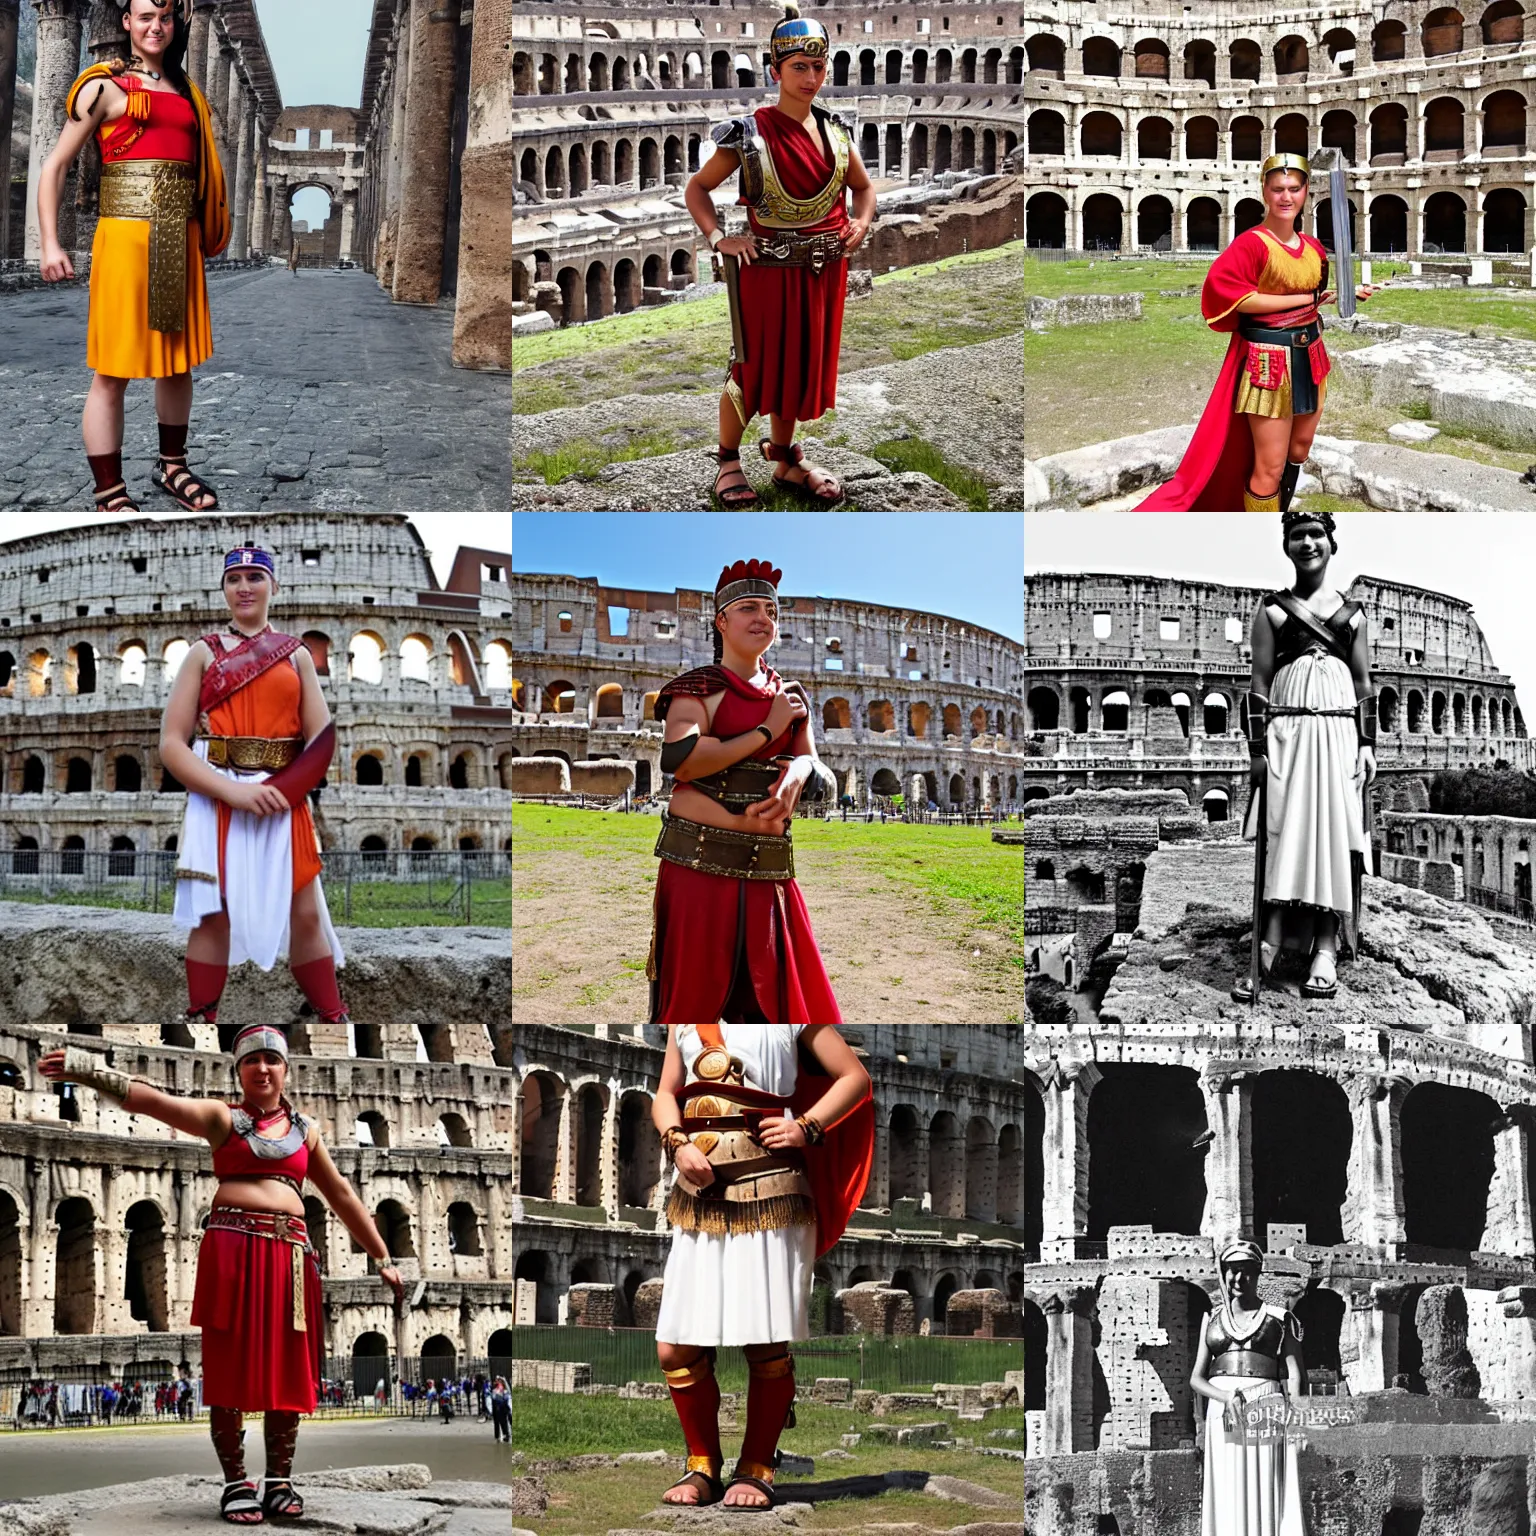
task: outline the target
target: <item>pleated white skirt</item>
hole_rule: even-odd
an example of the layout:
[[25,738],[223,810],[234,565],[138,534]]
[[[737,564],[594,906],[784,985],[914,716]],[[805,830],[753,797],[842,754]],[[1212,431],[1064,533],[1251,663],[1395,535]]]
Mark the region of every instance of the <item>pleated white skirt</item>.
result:
[[[1296,1442],[1289,1438],[1277,1443],[1245,1443],[1228,1436],[1223,1424],[1223,1406],[1210,1399],[1202,1399],[1206,1406],[1204,1468],[1202,1499],[1202,1536],[1305,1536]],[[1231,1390],[1259,1385],[1263,1378],[1223,1375],[1210,1377],[1212,1385]]]
[[[1268,731],[1266,902],[1305,905],[1347,914],[1353,910],[1350,854],[1367,850],[1361,799],[1362,782],[1356,773],[1358,746],[1354,719],[1341,715],[1272,715]],[[1271,708],[1352,709],[1356,700],[1349,667],[1334,657],[1309,652],[1279,669],[1270,683]],[[1245,835],[1251,838],[1255,833],[1257,798],[1252,797]]]
[[816,1228],[797,1226],[759,1232],[722,1234],[675,1230],[665,1272],[663,1296],[656,1327],[657,1342],[711,1346],[732,1346],[802,1340],[809,1337],[808,1309],[815,1256]]

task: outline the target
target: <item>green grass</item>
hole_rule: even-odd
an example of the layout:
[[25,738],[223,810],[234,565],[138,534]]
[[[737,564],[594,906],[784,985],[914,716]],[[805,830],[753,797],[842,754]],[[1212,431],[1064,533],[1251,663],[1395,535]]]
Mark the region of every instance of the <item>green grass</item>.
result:
[[920,472],[949,489],[973,511],[990,511],[988,486],[982,478],[964,467],[950,462],[937,447],[920,438],[911,437],[877,443],[870,451],[870,455],[895,473]]
[[571,477],[593,479],[604,468],[613,463],[660,456],[676,452],[680,444],[673,434],[653,431],[631,436],[620,445],[603,445],[584,438],[571,439],[550,452],[536,450],[513,464],[515,469],[528,470],[542,477],[546,484],[552,485]]
[[[578,405],[631,393],[719,392],[729,349],[729,324],[724,294],[681,304],[645,309],[517,340],[514,345],[513,409],[518,415]],[[942,348],[972,344],[1020,331],[1024,324],[1024,288],[1019,279],[1023,246],[1017,242],[994,250],[972,253],[875,276],[873,294],[846,305],[839,366],[840,373],[916,357]]]

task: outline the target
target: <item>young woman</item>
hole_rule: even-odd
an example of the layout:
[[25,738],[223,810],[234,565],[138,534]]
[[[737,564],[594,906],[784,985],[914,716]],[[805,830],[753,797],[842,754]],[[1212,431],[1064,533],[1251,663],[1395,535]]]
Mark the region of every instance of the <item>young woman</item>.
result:
[[[758,442],[764,459],[785,466],[773,472],[774,486],[799,487],[812,503],[829,507],[844,498],[836,477],[804,460],[804,452],[793,440],[797,421],[817,419],[836,403],[836,380],[849,254],[860,247],[876,214],[876,198],[869,176],[851,142],[849,122],[813,104],[826,78],[829,40],[822,22],[801,17],[793,3],[769,34],[770,76],[780,89],[779,102],[714,127],[715,154],[686,184],[686,207],[724,262],[733,329],[732,359],[720,405],[715,499],[727,509],[752,506],[758,498],[741,470],[739,448],[748,421],[766,411],[773,435]],[[725,237],[709,194],[740,169],[742,204],[748,207],[748,234]],[[845,206],[844,187],[855,193],[855,213],[850,221]]]
[[84,409],[83,436],[95,483],[95,501],[104,511],[138,512],[122,472],[124,395],[130,378],[155,379],[160,451],[152,482],[188,510],[213,510],[218,504],[215,492],[187,468],[187,440],[193,394],[192,369],[212,355],[213,346],[203,262],[226,248],[231,230],[224,180],[205,99],[183,72],[188,23],[179,0],[118,0],[129,59],[89,67],[69,89],[63,133],[40,171],[38,203],[42,276],[51,282],[74,277],[73,264],[58,240],[58,208],[69,168],[94,134],[102,157],[99,219],[92,254],[87,363],[94,373]]
[[[76,1046],[43,1054],[38,1066],[45,1079],[93,1088],[132,1114],[145,1114],[210,1143],[218,1186],[199,1249],[191,1322],[202,1330],[204,1390],[213,1442],[226,1479],[220,1513],[233,1524],[299,1518],[304,1503],[292,1489],[291,1472],[300,1414],[314,1412],[322,1351],[321,1280],[304,1220],[303,1185],[307,1178],[361,1246],[378,1261],[380,1279],[401,1303],[404,1285],[367,1210],[332,1162],[315,1127],[287,1100],[288,1046],[282,1031],[256,1025],[237,1035],[232,1053],[242,1101],[172,1097],[143,1080],[107,1067],[101,1057]],[[266,1472],[261,1500],[244,1470],[242,1414],[263,1411]]]
[[279,589],[272,556],[254,545],[242,545],[225,556],[222,591],[232,616],[224,630],[203,636],[189,650],[177,674],[164,715],[159,751],[164,765],[188,791],[187,811],[178,856],[173,921],[190,931],[186,960],[189,1000],[186,1019],[214,1023],[229,966],[251,960],[267,971],[284,951],[295,980],[321,1020],[347,1021],[335,974],[345,957],[325,904],[316,834],[305,792],[322,782],[333,751],[335,736],[311,655],[300,639],[272,630],[267,608]]
[[1257,1289],[1263,1254],[1254,1243],[1239,1240],[1223,1249],[1218,1260],[1224,1299],[1202,1330],[1191,1378],[1192,1391],[1206,1399],[1202,1536],[1305,1536],[1296,1440],[1245,1441],[1228,1416],[1259,1400],[1276,1395],[1293,1404],[1302,1396],[1302,1328],[1292,1311],[1261,1302]]
[[[1312,955],[1304,996],[1334,996],[1340,930],[1357,950],[1358,891],[1368,845],[1363,816],[1363,791],[1375,779],[1376,697],[1371,683],[1368,626],[1362,607],[1327,583],[1329,564],[1336,547],[1332,514],[1294,511],[1282,518],[1283,548],[1295,571],[1292,588],[1265,594],[1251,624],[1252,687],[1245,701],[1251,760],[1251,794],[1245,837],[1265,836],[1266,857],[1260,953],[1262,974],[1268,974],[1283,943]],[[1268,803],[1264,828],[1257,826],[1261,785]],[[1233,991],[1240,1000],[1252,1000],[1246,975]]]
[[842,1022],[794,873],[790,828],[796,804],[809,786],[815,798],[825,797],[833,780],[816,755],[806,697],[797,684],[785,685],[761,659],[777,636],[777,584],[783,573],[755,559],[723,569],[715,593],[715,666],[695,668],[665,684],[653,709],[665,726],[660,767],[676,780],[655,852],[661,860],[654,901],[653,939],[646,974],[652,985],[651,1023],[670,1023],[698,1019],[756,1022]]
[[[1327,251],[1298,227],[1306,205],[1310,167],[1304,156],[1285,152],[1265,159],[1260,175],[1265,219],[1238,236],[1212,263],[1202,291],[1201,312],[1211,329],[1232,333],[1221,373],[1175,476],[1139,504],[1137,510],[1286,511],[1318,427],[1330,364],[1322,339],[1321,307],[1335,299],[1326,284]],[[1367,300],[1373,290],[1361,286],[1356,297]]]
[[[652,1117],[678,1176],[666,1212],[673,1231],[657,1325],[657,1353],[683,1428],[688,1454],[686,1475],[663,1495],[665,1502],[766,1508],[775,1503],[772,1484],[781,1430],[793,1424],[794,1368],[788,1342],[809,1338],[808,1306],[815,1260],[837,1242],[866,1187],[873,1146],[873,1112],[869,1075],[833,1026],[729,1024],[671,1028]],[[730,1489],[724,1489],[714,1362],[718,1346],[745,1346],[749,1375],[746,1426]]]

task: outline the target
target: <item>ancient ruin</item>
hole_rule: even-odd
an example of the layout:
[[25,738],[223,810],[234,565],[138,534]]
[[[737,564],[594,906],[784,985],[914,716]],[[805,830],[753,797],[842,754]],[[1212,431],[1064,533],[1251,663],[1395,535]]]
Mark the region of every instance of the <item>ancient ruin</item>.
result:
[[[1025,1210],[1034,1165],[1028,1161],[1036,1093],[1016,1079],[1020,1026],[889,1025],[842,1031],[872,1076],[877,1111],[874,1164],[865,1200],[848,1233],[816,1266],[812,1332],[899,1334],[923,1331],[1016,1339],[1023,1277],[1018,1260],[1032,1245]],[[664,1026],[595,1026],[587,1031],[536,1025],[519,1027],[514,1048],[514,1118],[522,1133],[513,1150],[517,1322],[654,1327],[671,1233],[664,1214],[668,1174],[650,1112],[665,1043]]]
[[1026,1520],[1044,1536],[1096,1529],[1193,1536],[1200,1530],[1202,1420],[1188,1382],[1199,1331],[1218,1297],[1212,1244],[1244,1236],[1266,1250],[1264,1294],[1301,1318],[1308,1403],[1347,1414],[1348,1427],[1311,1432],[1300,1462],[1310,1530],[1346,1533],[1450,1529],[1469,1507],[1491,1522],[1523,1516],[1529,1446],[1526,1402],[1536,1387],[1536,1235],[1532,1222],[1536,936],[1513,916],[1530,877],[1517,823],[1427,816],[1429,781],[1441,768],[1533,762],[1519,703],[1463,600],[1366,576],[1348,589],[1368,611],[1382,712],[1371,833],[1358,956],[1342,968],[1336,999],[1308,1001],[1283,969],[1254,1006],[1233,1002],[1229,988],[1248,963],[1254,855],[1235,825],[1247,801],[1247,755],[1235,711],[1248,677],[1247,628],[1259,592],[1198,582],[1090,574],[1032,576],[1026,586],[1031,767],[1026,788],[1027,1071],[1039,1096],[1026,1224],[1039,1240],[1025,1267]]
[[[859,809],[898,793],[949,810],[1005,810],[1021,804],[1023,756],[1022,646],[1003,636],[951,617],[834,598],[794,596],[780,594],[781,636],[767,660],[783,677],[801,682],[811,700],[818,753]],[[712,595],[699,589],[656,592],[609,588],[590,578],[518,572],[511,577],[513,601],[511,679],[514,749],[509,786],[520,794],[590,793],[619,796],[629,784],[642,797],[661,792],[662,724],[651,715],[656,694],[671,677],[712,660]]]
[[[1383,12],[1332,3],[1276,18],[1206,6],[1180,13],[1138,2],[1112,17],[1090,18],[1062,0],[1043,0],[1025,28],[1027,127],[1023,156],[1028,244],[1076,250],[1216,251],[1263,217],[1255,186],[1259,163],[1271,152],[1337,149],[1347,162],[1355,249],[1371,253],[1526,252],[1536,241],[1536,211],[1521,167],[1527,148],[1529,90],[1524,80],[1536,43],[1520,0],[1496,0],[1463,10],[1423,0]],[[1323,188],[1306,206],[1306,229],[1331,245],[1330,204]]]
[[[417,531],[403,515],[293,513],[265,516],[257,534],[274,553],[281,585],[270,610],[274,627],[301,635],[312,654],[338,731],[337,750],[315,817],[323,849],[369,850],[382,861],[427,849],[507,850],[511,749],[507,736],[511,655],[509,553],[461,548],[446,586],[438,583]],[[190,643],[228,617],[219,589],[223,553],[236,533],[224,515],[161,522],[148,520],[66,530],[0,543],[0,694],[5,740],[0,755],[0,853],[15,874],[37,873],[40,852],[68,853],[115,855],[112,872],[133,876],[138,853],[176,849],[185,798],[158,758],[161,715],[177,668]]]

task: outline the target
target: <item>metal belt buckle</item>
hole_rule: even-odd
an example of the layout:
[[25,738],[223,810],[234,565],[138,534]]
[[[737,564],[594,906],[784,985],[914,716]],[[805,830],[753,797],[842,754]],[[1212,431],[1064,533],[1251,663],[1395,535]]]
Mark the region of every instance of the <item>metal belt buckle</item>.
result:
[[813,275],[820,275],[826,264],[826,254],[820,243],[812,246],[810,253],[810,266]]
[[272,1213],[274,1231],[273,1235],[280,1241],[290,1241],[289,1225],[290,1217],[288,1213],[279,1211]]

